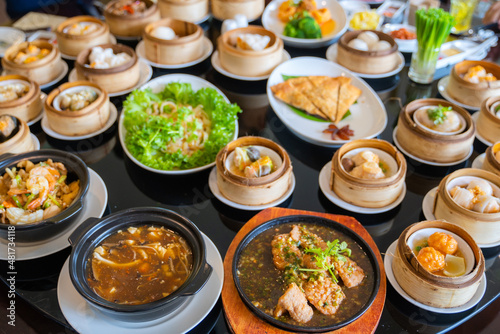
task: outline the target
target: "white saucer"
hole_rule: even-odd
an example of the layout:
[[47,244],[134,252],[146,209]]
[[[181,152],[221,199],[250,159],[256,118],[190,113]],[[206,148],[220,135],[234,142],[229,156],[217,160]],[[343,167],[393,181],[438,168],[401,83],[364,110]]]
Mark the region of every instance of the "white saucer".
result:
[[393,141],[394,143],[401,152],[405,155],[416,161],[420,162],[427,165],[443,167],[448,166],[452,166],[457,165],[465,161],[472,155],[474,149],[472,144],[470,150],[470,151],[465,158],[462,159],[454,162],[444,163],[433,162],[424,160],[415,156],[411,154],[401,147],[396,137],[396,132],[398,127],[396,126],[393,131]]
[[474,168],[478,169],[482,169],[484,161],[486,154],[487,153],[482,153],[476,157],[472,163],[471,167]]
[[[434,203],[438,187],[436,187],[427,192],[427,193],[424,197],[422,204],[422,209],[424,216],[427,220],[436,220],[436,217],[434,216],[433,211]],[[483,244],[477,243],[477,245],[481,248],[489,248],[493,247],[500,246],[500,241],[496,242],[487,244]]]
[[51,129],[48,119],[46,115],[44,115],[41,122],[41,126],[44,132],[51,137],[62,140],[71,141],[86,139],[96,136],[104,132],[111,127],[116,120],[118,114],[116,106],[110,102],[110,114],[107,122],[104,127],[98,130],[91,133],[85,135],[75,136],[69,136],[58,133]]
[[[397,74],[404,68],[405,64],[405,60],[403,54],[400,52],[398,52],[398,62],[396,68],[393,70],[385,73],[379,74],[368,74],[356,72],[351,70],[351,72],[365,79],[376,79],[385,78],[393,76]],[[334,43],[328,48],[326,52],[326,59],[331,61],[337,63],[337,53],[338,43]]]
[[[476,126],[476,130],[475,135],[478,140],[487,146],[489,146],[493,145],[493,143],[486,140],[483,136],[479,134],[479,132]],[[477,120],[479,116],[480,112],[478,111],[474,113],[471,116],[475,124],[477,124]]]
[[385,254],[384,259],[384,265],[387,278],[396,291],[406,300],[416,306],[432,312],[446,314],[451,314],[465,311],[475,306],[482,298],[486,290],[486,274],[483,274],[476,292],[470,301],[463,305],[458,307],[448,308],[439,308],[426,305],[415,300],[411,297],[401,288],[394,275],[392,267],[393,257],[395,256],[397,244],[397,240],[390,245]]
[[245,205],[233,202],[225,197],[219,190],[217,183],[217,172],[215,166],[211,171],[209,177],[209,187],[211,191],[218,200],[227,205],[234,208],[242,210],[253,211],[259,211],[267,208],[274,207],[282,203],[288,199],[293,192],[295,187],[296,181],[293,172],[291,176],[291,183],[288,189],[283,196],[276,200],[270,203],[261,205]]
[[33,150],[31,151],[36,151],[40,149],[40,143],[37,137],[32,133],[30,134],[33,144]]
[[[211,61],[212,65],[216,71],[223,75],[234,79],[246,81],[255,81],[264,80],[268,79],[271,73],[265,75],[252,77],[236,75],[224,69],[221,65],[218,51],[216,50],[211,57]],[[282,63],[292,58],[286,50],[283,50],[282,55],[282,59],[280,63]]]
[[119,321],[111,318],[94,309],[87,302],[75,289],[70,279],[69,272],[68,258],[62,268],[57,287],[58,302],[62,312],[66,319],[76,331],[82,334],[108,334],[112,333],[129,334],[186,333],[200,323],[212,309],[219,297],[222,289],[224,275],[222,259],[216,247],[210,239],[203,234],[207,252],[207,262],[213,267],[213,271],[205,286],[196,294],[190,298],[175,311],[162,318],[147,322],[132,323]]
[[[76,60],[77,58],[77,56],[72,56],[65,54],[64,53],[60,51],[61,56],[63,59],[72,60]],[[111,44],[116,44],[117,42],[116,37],[110,34],[109,40],[108,43]]]
[[139,57],[148,63],[152,66],[156,68],[167,69],[176,69],[189,67],[200,63],[209,57],[213,50],[213,45],[211,41],[207,37],[203,37],[203,51],[202,55],[198,59],[188,62],[180,64],[161,64],[153,62],[146,58],[145,47],[144,41],[140,41],[136,47],[136,52]]
[[448,94],[447,89],[450,77],[448,76],[444,76],[446,77],[441,78],[438,83],[438,90],[441,95],[447,100],[461,107],[466,109],[475,111],[480,109],[480,107],[476,107],[467,105],[459,102],[455,100]]
[[44,89],[50,87],[55,84],[62,80],[68,72],[68,65],[65,61],[61,60],[60,62],[61,70],[60,74],[53,80],[49,82],[42,85],[40,85],[40,89]]
[[387,206],[379,208],[369,208],[357,206],[344,201],[330,188],[331,168],[332,163],[330,160],[321,170],[319,176],[319,185],[321,190],[325,196],[329,200],[336,205],[346,210],[353,212],[364,214],[375,214],[385,212],[390,210],[398,206],[403,200],[406,194],[406,184],[404,184],[403,189],[399,197],[392,203]]
[[[16,242],[16,261],[35,259],[55,253],[69,246],[68,238],[81,222],[85,221],[88,217],[94,217],[101,218],[107,205],[108,195],[105,183],[99,175],[89,167],[88,169],[90,180],[89,187],[81,213],[77,219],[61,234],[52,239],[42,241],[33,245],[29,244]],[[7,244],[5,240],[0,239],[0,260],[7,260]]]
[[[140,72],[140,77],[138,82],[135,86],[122,91],[115,92],[111,93],[107,92],[109,97],[114,97],[124,95],[129,93],[133,90],[138,88],[149,81],[152,76],[152,69],[148,62],[141,59],[139,60]],[[73,82],[78,80],[77,76],[76,69],[71,69],[68,79],[69,82]]]

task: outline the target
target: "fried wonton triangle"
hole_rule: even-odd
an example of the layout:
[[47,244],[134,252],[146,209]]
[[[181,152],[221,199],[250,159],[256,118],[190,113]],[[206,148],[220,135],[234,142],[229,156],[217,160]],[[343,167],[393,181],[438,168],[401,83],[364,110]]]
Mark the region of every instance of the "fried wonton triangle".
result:
[[358,88],[350,84],[351,80],[350,78],[340,77],[341,81],[339,92],[339,97],[337,113],[335,123],[339,122],[347,112],[352,104],[356,101],[361,94],[361,90]]
[[339,81],[335,78],[324,76],[310,76],[309,79],[312,83],[315,88],[309,92],[308,96],[316,96],[313,102],[330,120],[335,121],[337,112],[339,92]]

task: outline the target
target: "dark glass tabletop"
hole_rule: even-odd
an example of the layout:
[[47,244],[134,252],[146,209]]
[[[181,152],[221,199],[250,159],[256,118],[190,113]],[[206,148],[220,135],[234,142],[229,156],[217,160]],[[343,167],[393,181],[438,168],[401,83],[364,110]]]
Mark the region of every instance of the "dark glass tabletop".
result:
[[[407,158],[408,168],[406,181],[407,193],[402,203],[388,212],[371,215],[365,215],[347,211],[330,202],[321,192],[318,182],[319,171],[331,159],[335,149],[312,145],[296,137],[277,117],[268,103],[266,92],[266,81],[248,82],[225,77],[214,70],[209,59],[187,69],[169,70],[153,69],[153,77],[171,73],[187,73],[202,77],[218,86],[232,102],[239,104],[243,110],[239,117],[239,135],[255,135],[269,138],[283,146],[290,155],[296,180],[296,186],[292,196],[279,206],[305,210],[353,216],[369,231],[383,255],[408,225],[425,219],[422,212],[422,201],[426,193],[437,185],[444,176],[457,169],[471,166],[472,161],[487,148],[476,139],[473,153],[469,160],[453,167],[438,167],[428,166]],[[42,148],[54,148],[76,153],[104,180],[109,197],[104,215],[131,207],[148,206],[157,206],[171,209],[192,220],[214,243],[223,258],[233,238],[244,223],[258,212],[237,210],[222,203],[213,196],[208,185],[209,170],[184,176],[167,176],[149,172],[135,165],[124,153],[117,137],[117,124],[96,137],[72,142],[58,140],[45,135],[39,122],[30,128],[40,141]],[[487,289],[484,296],[477,305],[466,311],[455,314],[438,314],[418,308],[404,299],[394,290],[389,282],[385,307],[376,333],[424,332],[429,333],[445,332],[464,322],[481,311],[500,294],[500,263],[496,259],[500,251],[500,247],[483,250],[486,260]],[[65,320],[58,303],[56,290],[60,270],[70,251],[69,247],[54,254],[36,259],[16,262],[16,294],[36,309],[56,322],[71,330],[71,325]],[[409,81],[407,76],[408,66],[398,75],[386,79],[367,80],[383,101],[388,115],[387,127],[379,137],[392,143],[392,134],[401,106],[414,99],[439,96],[437,88],[437,79],[432,85],[419,85]],[[194,333],[227,333],[231,331],[224,318],[220,297],[215,306],[206,318],[190,332]],[[325,58],[326,48],[304,50],[286,47],[292,57],[307,55]],[[208,30],[210,23],[205,24],[206,33],[214,41],[219,33],[220,22],[214,22]],[[0,278],[6,283],[8,269],[6,261],[0,261],[1,269]],[[111,99],[120,112],[125,96]],[[436,72],[436,78],[449,74],[450,67]],[[71,70],[74,63],[68,62]]]

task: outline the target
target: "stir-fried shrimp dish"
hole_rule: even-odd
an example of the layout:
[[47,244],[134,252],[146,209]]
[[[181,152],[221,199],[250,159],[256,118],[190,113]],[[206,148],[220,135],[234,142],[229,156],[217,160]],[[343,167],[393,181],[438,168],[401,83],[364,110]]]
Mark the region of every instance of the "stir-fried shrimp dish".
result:
[[5,169],[5,173],[0,179],[0,215],[1,223],[6,224],[32,224],[54,216],[71,205],[80,190],[79,179],[67,184],[67,170],[64,164],[49,160],[35,164],[28,160],[24,160],[18,163],[16,167]]

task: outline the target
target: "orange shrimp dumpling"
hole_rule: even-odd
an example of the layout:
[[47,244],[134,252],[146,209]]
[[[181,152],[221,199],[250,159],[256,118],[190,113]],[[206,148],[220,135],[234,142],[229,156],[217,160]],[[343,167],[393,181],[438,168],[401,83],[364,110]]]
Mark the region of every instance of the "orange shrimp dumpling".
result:
[[417,259],[424,269],[430,272],[433,272],[441,270],[445,268],[445,258],[444,254],[443,254],[432,247],[424,247],[418,252]]
[[453,255],[458,249],[458,244],[456,240],[450,235],[443,232],[434,232],[428,239],[428,245],[433,248],[444,254],[449,254]]

